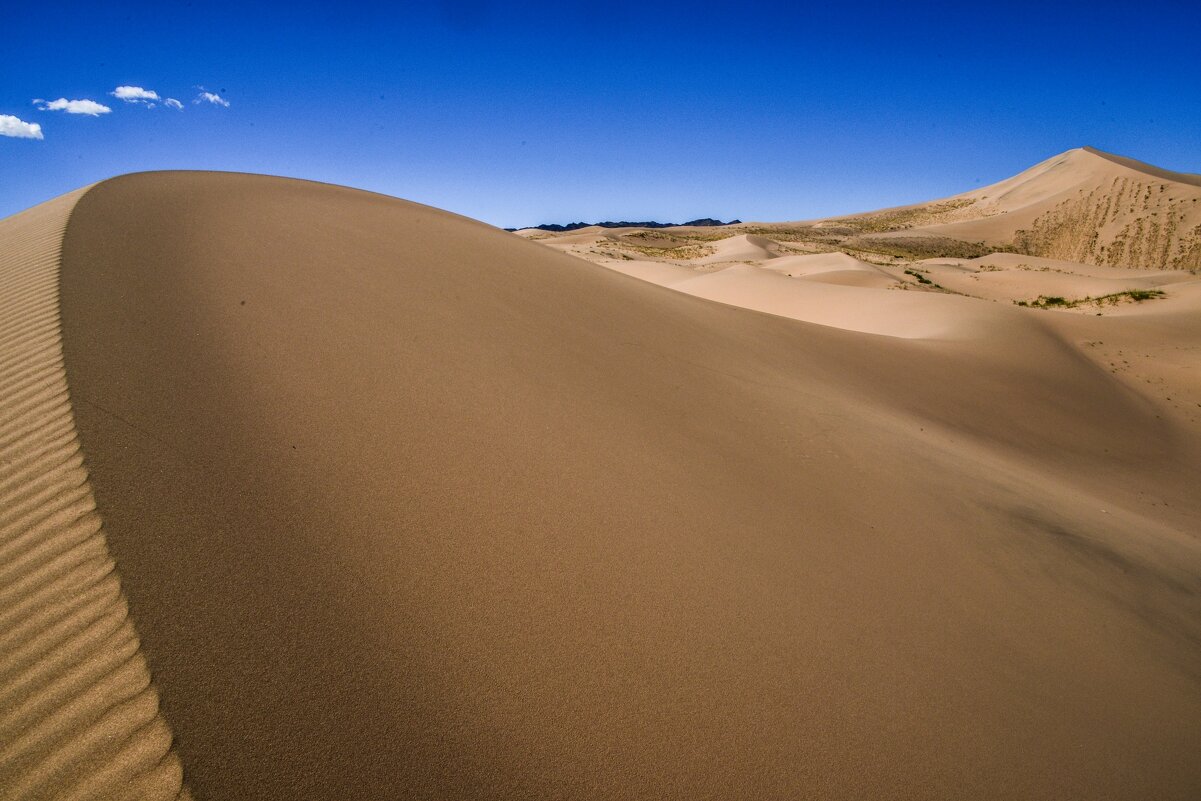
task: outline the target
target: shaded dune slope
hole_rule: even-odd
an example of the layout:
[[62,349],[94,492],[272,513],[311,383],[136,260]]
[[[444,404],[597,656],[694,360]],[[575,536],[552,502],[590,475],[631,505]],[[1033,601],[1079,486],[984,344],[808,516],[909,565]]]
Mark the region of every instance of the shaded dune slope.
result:
[[198,172],[127,175],[92,188],[77,205],[63,243],[62,307],[65,365],[80,438],[107,535],[192,788],[198,798],[708,798],[761,797],[1194,798],[1201,788],[1201,556],[1195,536],[1197,442],[1045,327],[1024,322],[1012,346],[980,347],[989,331],[1004,337],[1009,316],[969,339],[906,341],[805,324],[708,302],[617,274],[451,214],[364,192],[280,179]]
[[106,544],[79,451],[62,359],[58,298],[59,263],[63,232],[81,190],[0,221],[0,643],[0,799],[26,799],[174,799],[182,796],[180,762],[171,749],[171,733],[158,711],[158,702]]

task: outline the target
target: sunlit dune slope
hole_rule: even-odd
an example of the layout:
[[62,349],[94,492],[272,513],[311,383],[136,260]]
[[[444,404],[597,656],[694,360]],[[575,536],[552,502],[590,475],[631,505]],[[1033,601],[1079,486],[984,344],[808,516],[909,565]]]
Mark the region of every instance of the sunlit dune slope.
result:
[[1193,798],[1201,788],[1201,558],[1196,437],[1033,315],[955,316],[958,334],[904,339],[811,324],[718,304],[618,274],[458,216],[386,197],[313,183],[232,174],[154,173],[115,178],[90,189],[76,205],[62,243],[61,312],[66,385],[96,504],[189,784],[198,798]]
[[1012,247],[1022,253],[1091,264],[1146,269],[1193,269],[1201,267],[1201,176],[1170,171],[1087,147],[1074,149],[1047,160],[1007,180],[945,200],[910,208],[912,226],[879,235],[885,238],[921,234]]

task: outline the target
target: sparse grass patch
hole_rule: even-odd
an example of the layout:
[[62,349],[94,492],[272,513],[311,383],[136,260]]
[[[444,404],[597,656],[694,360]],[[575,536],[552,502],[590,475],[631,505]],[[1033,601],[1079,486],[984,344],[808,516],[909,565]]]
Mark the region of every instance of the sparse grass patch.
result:
[[622,242],[617,246],[625,250],[630,250],[652,258],[675,259],[696,259],[711,255],[715,252],[713,247],[708,245],[688,243],[669,247],[660,247],[636,245],[628,242]]
[[945,291],[950,291],[931,280],[922,273],[915,269],[904,269],[905,274],[909,275],[915,278],[919,284],[929,286],[932,288]]
[[1070,300],[1060,296],[1041,296],[1031,301],[1022,300],[1013,302],[1019,306],[1035,308],[1075,308],[1088,305],[1100,306],[1111,305],[1116,305],[1123,302],[1139,302],[1164,297],[1165,293],[1160,290],[1150,290],[1134,289],[1106,295],[1095,298],[1086,296],[1085,298]]
[[894,238],[857,238],[845,244],[854,248],[913,261],[931,258],[949,258],[972,259],[986,256],[1005,249],[979,243],[967,242],[947,237],[896,237]]
[[876,233],[907,229],[915,226],[940,221],[950,213],[958,209],[971,205],[974,201],[967,199],[959,199],[945,202],[928,204],[914,208],[902,209],[834,219],[832,222],[836,222],[862,233]]
[[[1134,302],[1141,302],[1141,301],[1164,297],[1165,293],[1161,290],[1139,290],[1137,289],[1100,297],[1096,300],[1100,301],[1115,298],[1119,298],[1124,295]],[[1117,302],[1117,300],[1112,300],[1109,302]]]
[[816,228],[812,226],[788,227],[772,227],[746,226],[739,229],[741,233],[761,236],[779,242],[803,242],[836,245],[841,241],[841,229],[821,228]]
[[723,229],[713,232],[689,231],[674,231],[674,237],[691,242],[714,242],[726,239],[736,235],[739,232],[732,230]]

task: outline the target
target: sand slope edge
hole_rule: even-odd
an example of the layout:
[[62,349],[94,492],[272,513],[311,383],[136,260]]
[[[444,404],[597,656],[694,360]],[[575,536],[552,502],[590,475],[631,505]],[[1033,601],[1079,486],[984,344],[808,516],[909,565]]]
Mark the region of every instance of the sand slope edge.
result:
[[159,712],[159,703],[104,535],[81,454],[63,365],[59,302],[59,279],[63,236],[72,211],[87,187],[0,221],[0,401],[0,799],[187,799],[170,729]]

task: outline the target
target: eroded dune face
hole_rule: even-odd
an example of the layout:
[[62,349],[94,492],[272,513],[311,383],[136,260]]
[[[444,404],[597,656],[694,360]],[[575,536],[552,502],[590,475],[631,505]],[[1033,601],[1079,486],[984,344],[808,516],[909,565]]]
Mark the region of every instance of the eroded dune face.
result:
[[[633,279],[457,216],[382,196],[303,182],[230,174],[160,173],[125,176],[94,187],[78,202],[62,243],[62,349],[72,410],[96,505],[188,782],[197,798],[535,798],[1194,797],[1201,788],[1201,556],[1195,476],[1201,450],[1194,427],[1090,358],[1058,325],[1011,307],[956,313],[952,334],[884,336],[757,313]],[[820,290],[906,293],[808,282]],[[84,778],[100,766],[78,762],[63,769]]]

